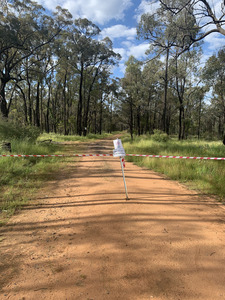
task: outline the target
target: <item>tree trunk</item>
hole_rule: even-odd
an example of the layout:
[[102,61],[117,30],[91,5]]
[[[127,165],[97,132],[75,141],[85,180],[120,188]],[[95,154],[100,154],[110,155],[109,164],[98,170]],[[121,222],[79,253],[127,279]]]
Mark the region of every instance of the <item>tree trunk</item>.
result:
[[40,104],[40,83],[38,80],[37,87],[36,102],[35,118],[35,125],[38,127],[40,127],[40,106],[39,108]]
[[102,133],[102,126],[103,112],[103,96],[101,92],[101,96],[100,109],[100,113],[99,128],[99,132],[101,136]]
[[138,105],[137,114],[137,122],[138,136],[142,135],[141,134],[141,127],[140,122],[141,124],[140,115],[140,105]]
[[202,103],[202,99],[200,98],[199,110],[198,115],[198,139],[200,139],[200,135],[201,125],[201,115]]
[[66,96],[66,89],[67,77],[67,73],[66,73],[64,78],[63,91],[63,113],[64,129],[64,135],[68,135],[67,126],[67,110],[66,103],[67,105]]
[[183,140],[185,135],[185,129],[184,114],[184,107],[182,101],[180,101],[179,114],[179,140]]
[[17,84],[16,86],[17,86],[21,93],[23,98],[24,104],[24,120],[26,126],[28,123],[28,114],[27,105],[25,93],[24,93],[22,88]]
[[84,70],[83,63],[81,63],[80,81],[79,90],[79,96],[77,112],[77,134],[81,136],[82,134],[82,118],[83,102],[83,98],[82,94],[83,86],[83,74]]
[[131,139],[133,140],[133,104],[132,99],[130,102],[129,100],[130,108],[130,120],[129,124],[130,130]]
[[6,82],[2,79],[1,78],[0,87],[0,104],[1,112],[3,117],[8,118],[8,112],[7,103],[5,97],[5,92]]
[[162,118],[162,127],[164,132],[168,133],[167,118],[167,103],[168,85],[168,75],[169,57],[169,46],[166,51],[166,65],[165,70],[164,87],[164,104]]
[[91,95],[92,90],[96,79],[98,74],[98,69],[97,69],[94,76],[89,88],[88,93],[86,108],[84,115],[83,131],[83,135],[86,136],[87,132],[87,128],[89,112],[90,103]]
[[50,132],[49,117],[50,104],[51,94],[51,86],[49,83],[48,90],[48,94],[47,107],[46,116],[45,121],[46,119],[45,128],[46,132],[48,133]]

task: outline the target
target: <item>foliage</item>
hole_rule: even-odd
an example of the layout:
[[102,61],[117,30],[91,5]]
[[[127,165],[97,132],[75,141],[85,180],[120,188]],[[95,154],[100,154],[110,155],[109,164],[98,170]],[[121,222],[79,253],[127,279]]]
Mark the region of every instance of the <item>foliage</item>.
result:
[[[225,4],[223,0],[216,6],[214,2],[205,0],[192,0],[188,1],[184,0],[179,1],[163,0],[159,0],[160,4],[164,11],[171,14],[171,17],[179,18],[183,15],[185,20],[193,19],[195,20],[194,29],[197,34],[193,35],[191,30],[187,30],[183,37],[186,39],[190,39],[190,43],[186,46],[184,50],[189,50],[191,46],[195,43],[204,39],[209,35],[216,32],[225,35],[225,31],[224,27],[225,23]],[[179,22],[174,28],[174,32],[182,31],[189,27],[180,26]],[[183,40],[182,38],[177,46],[183,48]]]
[[164,132],[160,130],[155,129],[154,132],[154,133],[151,137],[152,140],[158,142],[167,142],[169,140],[169,136]]
[[[214,195],[218,196],[222,201],[225,201],[225,189],[224,180],[225,174],[224,161],[195,160],[181,159],[152,158],[134,157],[127,157],[127,160],[132,161],[137,164],[154,170],[163,174],[174,180],[178,180],[184,183],[191,188],[196,189],[203,193]],[[216,157],[224,157],[224,145],[220,142],[210,142],[199,140],[178,141],[171,138],[167,143],[163,142],[157,142],[146,136],[144,137],[137,138],[132,142],[127,142],[123,143],[126,153],[160,155],[185,156]]]
[[[215,113],[214,114],[214,118],[216,118],[219,124],[218,129],[218,134],[222,139],[225,134],[225,46],[218,51],[218,53],[210,57],[207,61],[205,67],[202,72],[202,77],[207,86],[212,89],[213,97],[211,107]],[[213,122],[210,119],[209,122]]]
[[25,127],[26,126],[21,126],[19,127],[14,124],[8,120],[1,118],[0,119],[0,141],[11,141],[16,139],[20,140],[35,141],[38,137],[40,134],[40,129],[36,128],[38,127],[29,126]]

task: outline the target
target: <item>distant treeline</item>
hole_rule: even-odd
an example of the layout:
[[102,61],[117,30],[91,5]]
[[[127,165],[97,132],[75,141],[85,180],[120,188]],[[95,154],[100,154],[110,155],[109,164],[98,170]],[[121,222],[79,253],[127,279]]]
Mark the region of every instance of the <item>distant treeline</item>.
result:
[[201,57],[201,45],[197,42],[202,40],[200,27],[195,16],[196,12],[188,7],[196,1],[190,1],[176,12],[163,2],[155,13],[143,15],[137,29],[137,37],[149,40],[148,60],[143,63],[132,56],[127,60],[124,78],[113,78],[111,73],[113,66],[117,64],[121,58],[119,54],[114,52],[112,41],[108,38],[100,39],[100,28],[88,19],[74,19],[68,10],[58,7],[52,15],[46,14],[42,6],[29,0],[3,0],[0,5],[0,105],[2,117],[10,120],[19,126],[36,126],[40,131],[60,133],[67,135],[74,134],[82,135],[128,129],[131,135],[135,134],[152,133],[157,129],[169,134],[176,134],[179,139],[185,139],[190,135],[211,138],[224,138],[225,125],[225,48],[221,49],[206,61],[204,68],[200,67]]

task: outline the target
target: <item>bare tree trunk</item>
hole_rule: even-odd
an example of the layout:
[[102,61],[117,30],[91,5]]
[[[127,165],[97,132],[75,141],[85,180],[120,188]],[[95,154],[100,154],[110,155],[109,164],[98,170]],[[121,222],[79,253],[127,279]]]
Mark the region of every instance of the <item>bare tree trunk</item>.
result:
[[202,103],[202,99],[200,98],[199,110],[198,115],[198,139],[200,139],[201,124],[201,117]]
[[133,103],[132,98],[129,102],[130,106],[130,118],[129,122],[130,132],[131,138],[133,141]]
[[140,105],[138,105],[137,114],[137,122],[138,136],[142,135],[141,134],[141,123],[140,125],[141,121],[140,118],[141,120],[140,113]]
[[67,71],[64,78],[63,91],[63,113],[64,129],[64,135],[68,135],[67,126],[67,109],[66,105],[67,107],[66,95],[66,91],[67,75]]
[[35,117],[35,123],[37,127],[40,127],[40,83],[38,80],[37,84],[37,88],[36,101]]
[[84,68],[83,70],[83,65],[81,62],[81,68],[80,79],[79,92],[79,96],[77,112],[77,134],[82,135],[82,118],[83,102],[83,94],[82,96],[83,88],[83,74]]
[[49,83],[48,90],[48,94],[47,107],[46,118],[46,122],[45,129],[48,134],[50,131],[49,116],[50,105],[51,93],[51,86]]
[[0,104],[1,112],[3,117],[8,118],[8,114],[7,103],[5,97],[5,92],[6,82],[2,79],[1,78],[0,87]]
[[168,75],[169,57],[169,47],[167,47],[166,54],[166,65],[165,70],[164,87],[164,104],[162,118],[162,127],[164,132],[168,133],[169,129],[167,125],[167,103],[168,85]]
[[26,97],[25,93],[24,93],[22,88],[17,84],[16,87],[17,85],[17,87],[20,91],[22,95],[24,103],[24,120],[26,126],[28,123],[28,113],[27,106]]

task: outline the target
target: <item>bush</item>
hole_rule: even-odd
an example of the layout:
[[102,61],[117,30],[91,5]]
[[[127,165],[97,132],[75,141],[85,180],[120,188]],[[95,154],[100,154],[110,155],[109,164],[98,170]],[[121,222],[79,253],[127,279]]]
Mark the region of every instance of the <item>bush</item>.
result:
[[169,136],[164,132],[160,130],[154,130],[154,133],[151,137],[152,140],[159,142],[167,142],[169,140]]
[[26,126],[28,127],[22,126],[17,126],[13,124],[9,121],[5,119],[0,118],[0,141],[5,141],[3,140],[11,141],[16,139],[18,140],[22,140],[35,141],[40,134],[40,130],[38,128],[31,126]]

